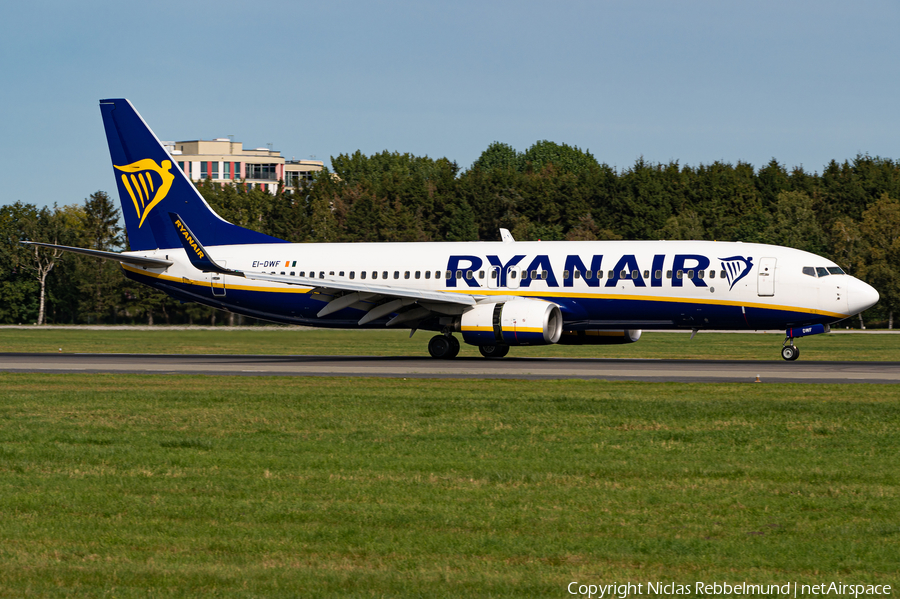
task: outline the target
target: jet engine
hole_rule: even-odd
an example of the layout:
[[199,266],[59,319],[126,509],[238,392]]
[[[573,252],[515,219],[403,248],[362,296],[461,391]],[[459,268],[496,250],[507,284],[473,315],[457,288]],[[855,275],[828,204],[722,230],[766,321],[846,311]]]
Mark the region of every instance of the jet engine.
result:
[[555,344],[559,341],[562,333],[563,318],[559,306],[547,301],[531,299],[515,299],[504,302],[478,305],[461,316],[460,327],[463,339],[466,343],[481,346],[506,345],[511,346]]

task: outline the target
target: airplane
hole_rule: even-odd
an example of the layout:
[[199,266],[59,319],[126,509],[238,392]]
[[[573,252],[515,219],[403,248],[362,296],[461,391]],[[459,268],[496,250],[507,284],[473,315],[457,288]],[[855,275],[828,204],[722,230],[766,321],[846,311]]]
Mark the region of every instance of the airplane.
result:
[[437,332],[428,342],[428,354],[437,359],[454,359],[461,348],[456,332],[465,343],[477,346],[485,358],[503,358],[512,347],[549,344],[604,345],[634,343],[645,329],[699,331],[785,329],[781,358],[792,361],[800,357],[795,338],[830,332],[830,325],[866,310],[878,301],[879,292],[824,257],[792,248],[754,243],[706,241],[517,241],[503,228],[500,241],[389,243],[293,243],[228,223],[213,211],[127,99],[106,99],[99,102],[131,251],[110,252],[29,242],[120,262],[125,277],[165,292],[173,298],[277,323],[337,328],[399,328]]

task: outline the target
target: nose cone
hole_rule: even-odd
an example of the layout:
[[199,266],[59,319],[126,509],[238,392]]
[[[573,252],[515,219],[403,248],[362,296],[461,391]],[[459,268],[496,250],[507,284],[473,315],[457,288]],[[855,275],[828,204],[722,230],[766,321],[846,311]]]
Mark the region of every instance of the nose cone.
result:
[[876,304],[879,300],[879,294],[873,287],[862,281],[853,277],[849,277],[848,294],[848,304],[850,315],[854,315],[862,312]]

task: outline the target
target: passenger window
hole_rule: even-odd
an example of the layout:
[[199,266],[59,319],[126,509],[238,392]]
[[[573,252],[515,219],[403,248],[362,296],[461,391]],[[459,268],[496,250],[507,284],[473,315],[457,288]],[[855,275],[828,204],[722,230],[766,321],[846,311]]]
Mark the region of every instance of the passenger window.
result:
[[421,271],[416,271],[415,274],[415,279],[420,279],[421,275]]
[[720,278],[726,278],[726,272],[725,270],[721,270],[720,273]]
[[818,277],[822,277],[827,276],[830,274],[826,268],[824,267],[816,267],[816,270]]
[[279,274],[284,275],[286,274],[285,271],[280,271],[282,272]]
[[425,279],[430,279],[431,277],[431,271],[425,271]]
[[549,275],[548,271],[544,270],[545,271],[541,271],[541,279],[546,280],[547,280]]
[[645,270],[643,275],[645,279],[650,277],[649,270]]
[[716,272],[715,270],[711,270],[710,272],[709,270],[709,277],[710,279],[714,279],[716,274]]
[[372,274],[372,279],[374,280],[378,278],[378,273],[377,271],[373,271]]
[[622,278],[626,278],[627,274],[625,270],[622,270],[621,269],[619,278],[624,279]]
[[291,271],[290,274],[290,276],[295,276],[295,271]]
[[683,272],[682,270],[678,270],[676,273],[676,278],[678,279],[682,279],[683,277]]
[[521,279],[524,280],[528,280],[529,276],[529,275],[528,271],[522,271],[521,275]]
[[701,270],[697,272],[697,274],[700,279],[704,279],[705,277],[705,271]]
[[[580,271],[576,270],[573,273],[574,280],[575,279],[579,279],[580,277]],[[564,278],[568,278],[568,271],[564,271]]]
[[693,279],[694,277],[694,271],[692,270],[688,270],[687,273],[687,278],[689,279]]
[[367,272],[365,271],[361,271],[360,276],[361,279],[366,279]]
[[515,279],[517,275],[516,271],[514,270],[513,270],[509,272],[509,277],[513,279]]
[[591,271],[585,271],[584,273],[584,277],[587,281],[588,280],[592,279],[593,275],[593,272]]
[[497,279],[498,273],[498,271],[496,270],[492,270],[491,273],[491,279]]
[[339,274],[340,277],[344,277],[345,275],[344,271],[340,271]]
[[611,270],[608,273],[608,278],[614,278],[615,276],[615,272]]
[[388,271],[383,271],[382,274],[382,279],[387,279],[389,278],[388,273]]
[[660,270],[656,270],[655,273],[655,278],[657,279],[661,279],[662,277],[662,271]]
[[355,271],[350,271],[349,276],[349,277],[351,280],[355,279]]
[[[319,278],[325,278],[324,271],[320,271],[319,276]],[[332,272],[331,274],[333,274]]]
[[599,279],[603,279],[604,275],[604,271],[600,270],[598,270],[597,273],[597,278]]
[[466,272],[465,276],[467,280],[471,280],[473,277],[473,271],[466,271]]
[[804,266],[806,267],[802,267],[802,274],[813,277],[816,277],[816,271],[814,267],[808,266]]
[[483,271],[479,271],[478,276],[479,279],[484,279],[485,275],[485,271],[481,270]]
[[450,270],[446,271],[446,279],[450,279],[452,276],[452,274]]
[[305,277],[305,273],[304,271],[300,271],[298,276],[303,277]]
[[435,279],[439,279],[440,277],[440,271],[435,271],[434,277]]
[[334,271],[330,271],[329,274],[329,276],[334,276],[335,272]]
[[666,277],[667,279],[671,279],[672,277],[672,270],[667,270]]
[[632,270],[631,273],[631,277],[634,281],[635,280],[638,278],[639,278],[639,271],[637,270]]
[[456,279],[461,279],[462,277],[463,272],[459,270],[457,270],[456,273]]

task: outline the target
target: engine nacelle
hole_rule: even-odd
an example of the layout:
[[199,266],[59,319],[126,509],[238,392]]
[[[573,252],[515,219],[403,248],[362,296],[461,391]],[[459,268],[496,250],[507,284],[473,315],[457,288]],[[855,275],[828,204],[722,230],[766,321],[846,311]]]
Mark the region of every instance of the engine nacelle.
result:
[[593,330],[565,331],[564,330],[558,343],[565,345],[612,345],[633,343],[640,339],[642,330]]
[[559,306],[542,300],[526,299],[515,299],[510,301],[478,305],[461,316],[460,328],[464,342],[474,345],[508,345],[512,346],[553,344],[558,342],[562,333],[563,318]]

